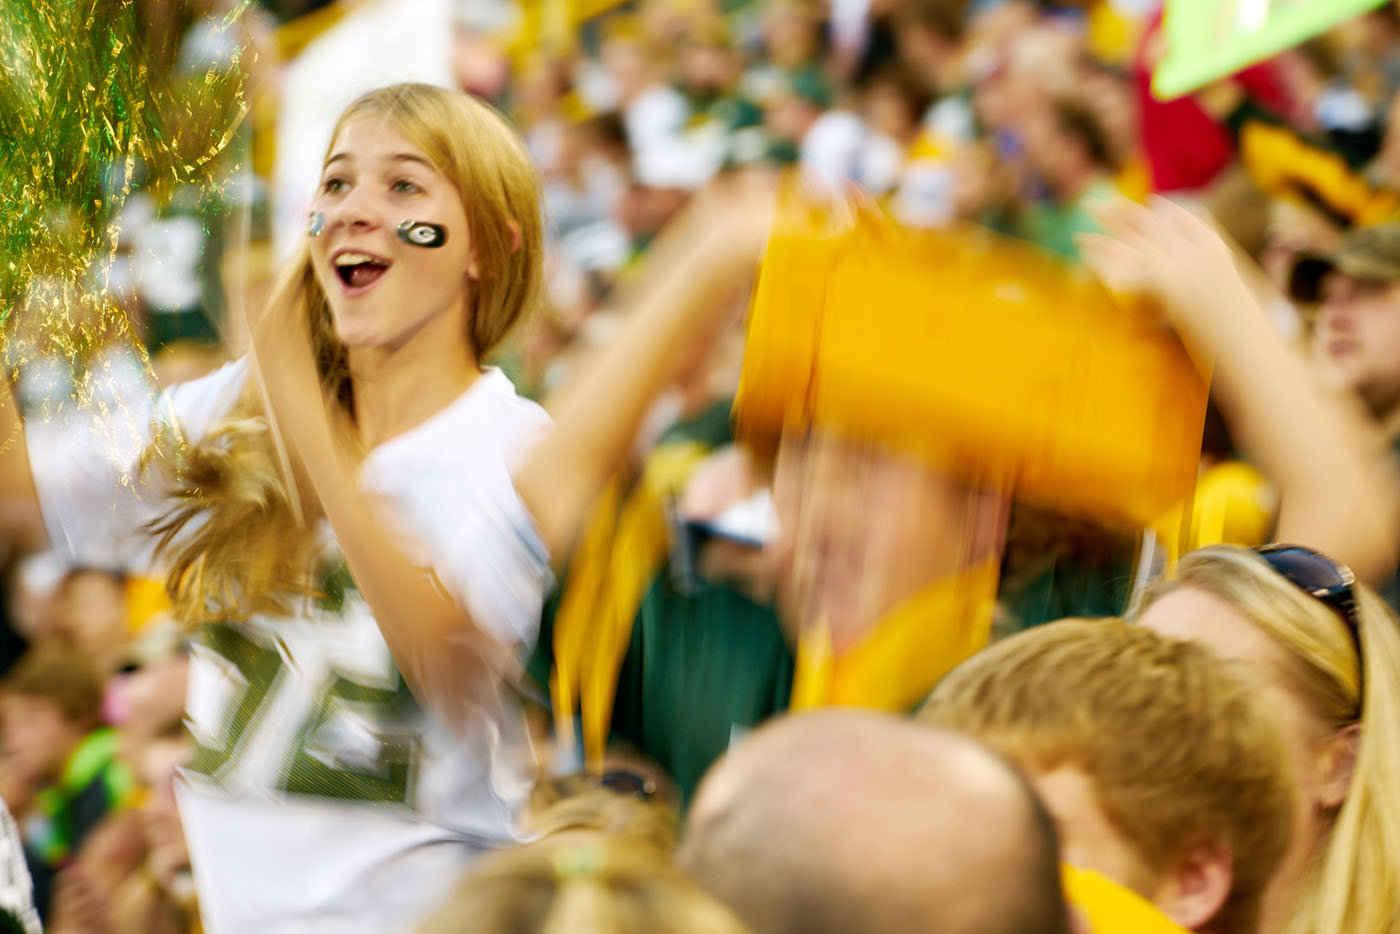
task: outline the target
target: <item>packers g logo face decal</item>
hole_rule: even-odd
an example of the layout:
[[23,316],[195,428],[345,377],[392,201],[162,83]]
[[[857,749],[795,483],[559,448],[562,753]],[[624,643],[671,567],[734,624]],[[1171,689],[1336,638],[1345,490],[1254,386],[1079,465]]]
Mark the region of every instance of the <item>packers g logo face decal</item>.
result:
[[446,230],[443,226],[426,222],[419,222],[406,219],[397,226],[397,234],[403,241],[412,245],[428,248],[434,248],[442,246],[446,240]]

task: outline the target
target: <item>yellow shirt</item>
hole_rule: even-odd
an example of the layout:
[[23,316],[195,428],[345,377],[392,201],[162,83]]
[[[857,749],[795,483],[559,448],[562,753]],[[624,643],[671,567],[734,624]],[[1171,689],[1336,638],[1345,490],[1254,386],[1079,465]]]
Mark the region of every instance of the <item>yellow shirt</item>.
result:
[[1150,902],[1128,889],[1091,870],[1063,864],[1062,875],[1067,901],[1088,919],[1091,934],[1185,934],[1186,929],[1175,924]]

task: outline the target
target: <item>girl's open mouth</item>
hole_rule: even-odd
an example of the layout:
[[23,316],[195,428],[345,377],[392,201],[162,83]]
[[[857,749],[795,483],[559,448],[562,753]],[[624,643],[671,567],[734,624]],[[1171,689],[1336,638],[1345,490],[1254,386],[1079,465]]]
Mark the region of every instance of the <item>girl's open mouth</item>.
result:
[[333,257],[333,265],[338,276],[349,289],[358,290],[370,287],[386,272],[390,264],[386,261],[372,255],[354,251],[344,251]]

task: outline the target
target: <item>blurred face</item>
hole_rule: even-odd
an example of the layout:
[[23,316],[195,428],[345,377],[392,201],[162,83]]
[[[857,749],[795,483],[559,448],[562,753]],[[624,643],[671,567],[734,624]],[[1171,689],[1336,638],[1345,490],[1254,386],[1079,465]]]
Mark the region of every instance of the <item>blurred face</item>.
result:
[[1334,271],[1323,283],[1322,301],[1313,335],[1313,347],[1325,375],[1334,385],[1357,391],[1379,417],[1389,416],[1400,403],[1400,283],[1361,280]]
[[106,696],[105,720],[121,727],[129,739],[140,740],[154,736],[179,721],[184,708],[188,681],[188,656],[181,653],[148,664],[130,673],[109,680]]
[[1024,117],[1040,114],[1047,106],[1043,90],[1038,91],[1030,86],[1025,79],[1008,71],[1004,71],[986,77],[974,87],[973,104],[979,120],[991,130],[1016,133],[1021,133],[1020,121]]
[[803,64],[814,55],[816,47],[815,25],[808,14],[800,5],[781,3],[770,7],[764,30],[764,36],[768,57],[773,64],[783,68],[790,68]]
[[[384,118],[371,116],[350,121],[334,139],[312,210],[325,213],[324,232],[310,239],[312,264],[319,284],[327,295],[337,336],[351,349],[399,350],[409,345],[432,346],[445,342],[465,344],[473,263],[465,209],[458,189]],[[411,245],[398,238],[395,227],[405,219],[442,225],[447,230],[446,243],[434,249]]]
[[558,72],[552,63],[541,63],[527,70],[519,80],[514,96],[517,107],[533,114],[542,114],[552,112],[563,93],[564,88]]
[[63,581],[54,608],[55,634],[59,642],[92,658],[102,667],[110,669],[115,665],[128,638],[124,585],[113,575],[94,571],[75,574]]
[[1100,806],[1089,778],[1077,768],[1066,766],[1044,773],[1030,773],[1028,778],[1056,825],[1060,840],[1062,861],[1074,866],[1095,871],[1115,882],[1150,899],[1157,887],[1157,877],[1136,854],[1118,827],[1109,819]]
[[1028,114],[1020,120],[1021,135],[1028,163],[1036,174],[1049,184],[1055,185],[1073,178],[1078,168],[1083,164],[1082,145],[1062,129],[1054,115],[1050,111],[1040,110]]
[[0,701],[0,731],[3,735],[4,754],[8,765],[28,781],[43,784],[56,779],[72,749],[83,736],[83,731],[69,722],[56,704],[44,698],[14,695]]
[[637,44],[627,41],[616,41],[606,44],[603,50],[603,60],[607,73],[616,86],[621,99],[625,103],[646,89],[652,83],[652,74],[643,50]]
[[778,454],[773,490],[780,531],[773,544],[785,623],[798,627],[824,620],[829,626],[837,652],[858,642],[874,624],[920,590],[998,551],[1005,514],[1001,497],[971,490],[914,460],[818,434],[807,441],[785,441]]
[[958,47],[933,31],[921,26],[915,25],[897,31],[896,40],[900,58],[936,88],[944,84],[944,75],[958,54]]
[[683,66],[686,85],[695,92],[709,94],[719,94],[727,88],[733,77],[732,57],[727,49],[713,45],[694,45],[684,53]]
[[972,220],[999,194],[1000,187],[996,173],[995,154],[989,146],[979,143],[960,146],[955,155],[952,169],[954,176],[954,212],[957,217]]
[[920,115],[916,112],[913,104],[896,85],[889,83],[879,83],[870,86],[865,103],[866,123],[878,132],[895,140],[903,140],[917,131]]
[[485,37],[460,29],[454,30],[451,50],[451,65],[456,82],[463,91],[488,99],[495,99],[504,92],[509,76],[509,62],[497,44]]

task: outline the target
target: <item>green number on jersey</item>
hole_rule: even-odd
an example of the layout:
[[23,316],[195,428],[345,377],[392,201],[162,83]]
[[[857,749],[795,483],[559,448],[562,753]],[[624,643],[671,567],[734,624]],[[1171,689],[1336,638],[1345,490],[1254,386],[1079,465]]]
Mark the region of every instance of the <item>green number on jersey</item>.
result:
[[[279,788],[289,793],[344,800],[412,805],[411,791],[421,744],[413,724],[419,710],[404,680],[395,667],[390,686],[365,685],[333,672],[318,694],[313,711],[298,730],[279,777]],[[281,653],[259,644],[228,624],[210,624],[205,626],[200,645],[217,657],[208,663],[224,663],[231,680],[241,680],[244,686],[226,711],[217,745],[198,744],[190,769],[220,781],[246,744],[250,727],[263,713],[284,673]],[[344,742],[334,742],[338,730]],[[344,751],[357,748],[358,755]]]
[[[419,710],[402,677],[395,671],[396,688],[374,688],[335,675],[321,695],[316,709],[298,735],[281,780],[281,788],[290,793],[351,800],[412,805],[408,797],[419,752],[419,740],[410,723]],[[338,728],[351,729],[360,724],[377,748],[359,762],[349,762],[321,739]]]
[[198,744],[190,766],[190,770],[218,779],[223,775],[229,763],[241,749],[248,734],[248,728],[262,711],[264,702],[282,675],[282,661],[278,652],[254,642],[233,627],[225,624],[211,624],[204,627],[200,644],[228,664],[240,675],[243,682],[242,692],[229,706],[220,731],[221,742],[216,746]]

